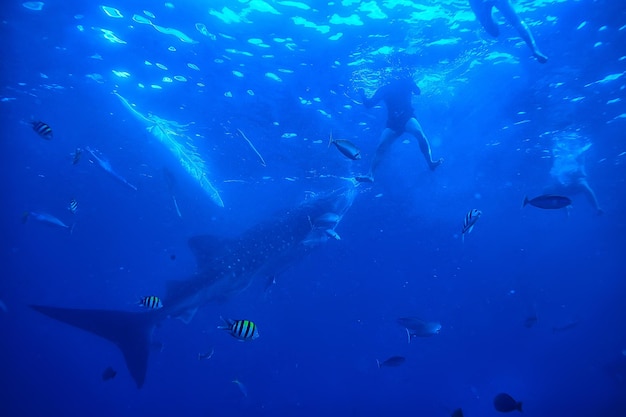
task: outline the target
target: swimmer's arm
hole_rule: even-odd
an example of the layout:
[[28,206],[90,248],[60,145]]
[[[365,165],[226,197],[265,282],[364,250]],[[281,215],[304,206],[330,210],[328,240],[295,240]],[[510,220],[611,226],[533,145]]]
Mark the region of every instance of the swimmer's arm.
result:
[[367,108],[371,108],[379,102],[384,99],[386,88],[386,86],[383,86],[376,91],[374,95],[370,98],[365,97],[363,101],[364,106]]

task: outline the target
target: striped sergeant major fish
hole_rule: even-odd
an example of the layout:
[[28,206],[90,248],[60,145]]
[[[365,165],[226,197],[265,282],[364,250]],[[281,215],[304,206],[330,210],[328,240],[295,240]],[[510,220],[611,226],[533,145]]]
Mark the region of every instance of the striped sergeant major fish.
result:
[[247,320],[238,320],[226,319],[222,318],[225,324],[224,326],[218,326],[218,329],[221,329],[229,331],[231,335],[239,340],[244,341],[257,339],[259,337],[259,333],[256,325],[254,322]]
[[77,211],[78,207],[78,203],[76,199],[72,199],[69,203],[68,206],[68,210],[73,214],[75,214]]
[[31,123],[34,131],[41,137],[44,139],[49,140],[53,138],[53,133],[52,129],[47,123],[40,121],[32,121]]
[[157,296],[145,296],[140,299],[138,303],[141,306],[151,310],[154,310],[162,308],[163,306],[161,299]]
[[473,209],[466,214],[462,230],[462,239],[464,242],[464,237],[466,233],[470,233],[472,230],[475,224],[481,215],[482,214],[481,210]]

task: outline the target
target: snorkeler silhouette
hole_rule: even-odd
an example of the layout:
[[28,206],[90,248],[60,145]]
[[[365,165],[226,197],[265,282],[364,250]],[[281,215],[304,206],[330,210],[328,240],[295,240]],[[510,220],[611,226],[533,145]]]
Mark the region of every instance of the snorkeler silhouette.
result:
[[414,114],[411,102],[412,94],[420,95],[421,91],[411,76],[402,74],[389,83],[379,88],[371,98],[364,98],[363,104],[369,109],[380,101],[384,101],[388,112],[386,127],[381,134],[380,141],[369,172],[368,176],[359,176],[354,179],[360,182],[373,182],[375,172],[391,145],[404,133],[409,133],[417,139],[422,153],[430,169],[434,170],[442,163],[444,159],[432,160],[430,144]]
[[470,5],[477,19],[488,33],[494,37],[498,37],[499,33],[499,28],[492,15],[493,7],[497,8],[511,25],[515,27],[521,37],[532,51],[534,57],[541,63],[546,63],[548,59],[547,56],[540,52],[536,44],[533,36],[525,22],[521,20],[511,4],[510,0],[469,0]]

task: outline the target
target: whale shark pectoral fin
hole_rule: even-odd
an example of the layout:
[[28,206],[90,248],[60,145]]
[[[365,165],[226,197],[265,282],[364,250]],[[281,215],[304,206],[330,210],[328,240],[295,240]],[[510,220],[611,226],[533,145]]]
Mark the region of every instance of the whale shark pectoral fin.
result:
[[128,369],[138,388],[144,384],[147,370],[151,334],[156,324],[157,316],[151,312],[145,313],[140,313],[106,310],[72,309],[35,305],[30,305],[33,309],[56,320],[66,323],[102,337],[116,344],[123,354]]

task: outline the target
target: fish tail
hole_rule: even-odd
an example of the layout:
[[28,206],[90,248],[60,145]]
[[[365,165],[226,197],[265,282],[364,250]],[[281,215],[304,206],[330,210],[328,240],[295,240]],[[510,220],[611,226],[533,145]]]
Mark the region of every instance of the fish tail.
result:
[[381,365],[378,359],[376,359],[376,361],[378,368],[381,368]]
[[332,135],[332,129],[329,136],[328,148],[330,148],[330,146],[333,142]]
[[219,326],[216,328],[223,330],[230,330],[232,326],[231,320],[227,319],[226,319],[222,316],[220,316],[220,319],[223,321],[224,325]]
[[525,196],[524,199],[522,207],[523,208],[527,205],[529,201],[527,196]]
[[516,405],[516,409],[520,411],[521,412],[523,412],[522,407],[522,402],[518,402]]
[[75,228],[76,223],[72,223],[70,227],[69,225],[69,229],[68,227],[70,235],[73,234],[74,226]]
[[22,222],[24,225],[27,221],[30,215],[30,212],[28,211],[24,211],[22,214]]
[[411,339],[411,334],[408,328],[405,329],[407,333],[408,342],[410,345]]
[[109,310],[72,309],[37,305],[30,305],[32,309],[61,322],[74,326],[104,338],[116,344],[123,353],[127,367],[138,388],[141,388],[144,383],[147,369],[151,334],[161,316],[148,313],[137,313]]

